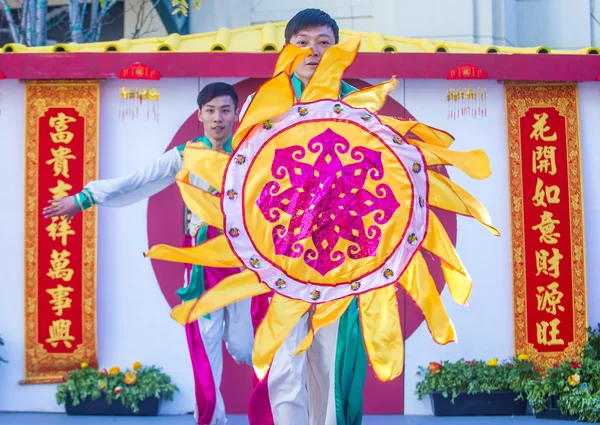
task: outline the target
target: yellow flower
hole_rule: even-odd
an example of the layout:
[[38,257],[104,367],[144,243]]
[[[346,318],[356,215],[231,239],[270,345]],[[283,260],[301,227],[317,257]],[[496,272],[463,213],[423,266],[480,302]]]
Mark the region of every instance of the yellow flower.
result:
[[570,376],[569,375],[568,381],[569,385],[574,386],[572,387],[579,385],[580,381],[580,377],[578,374],[574,374]]
[[487,361],[487,365],[493,367],[497,366],[498,364],[498,358],[494,358],[492,359]]
[[530,356],[528,354],[522,353],[518,355],[518,360],[523,361],[528,361],[530,360]]
[[133,363],[133,369],[134,371],[138,371],[142,366],[141,362],[137,361]]
[[115,375],[119,374],[120,370],[120,368],[116,366],[114,367],[112,367],[109,372],[110,375]]
[[87,362],[82,362],[80,366],[81,366],[81,369],[84,369],[88,367],[89,366]]
[[132,372],[127,372],[125,375],[124,380],[125,384],[130,385],[134,385],[136,382],[136,378],[137,380],[136,374]]

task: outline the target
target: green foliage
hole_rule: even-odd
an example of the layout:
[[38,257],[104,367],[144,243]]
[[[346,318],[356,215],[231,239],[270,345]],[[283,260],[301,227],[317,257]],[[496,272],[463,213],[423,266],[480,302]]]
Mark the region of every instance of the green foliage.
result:
[[139,402],[151,397],[161,398],[172,400],[174,392],[179,389],[171,383],[171,378],[155,366],[141,366],[137,372],[128,370],[123,372],[114,367],[109,374],[105,369],[101,371],[87,367],[75,370],[66,375],[63,383],[58,386],[56,396],[57,404],[66,404],[67,394],[75,407],[90,396],[93,401],[102,398],[110,404],[114,401],[120,401],[125,407],[129,408],[135,413],[139,413]]
[[600,324],[598,324],[596,330],[591,327],[586,328],[588,335],[588,341],[582,352],[581,357],[584,358],[596,360],[600,360]]
[[563,362],[547,370],[547,374],[542,380],[527,382],[525,389],[526,395],[534,413],[545,411],[548,407],[548,401],[553,398],[557,398],[557,402],[562,414],[578,416],[581,421],[597,422],[600,418],[600,360],[582,359],[582,362],[568,361]]
[[466,361],[462,359],[457,362],[444,361],[440,364],[433,362],[427,367],[419,367],[417,375],[423,379],[417,383],[417,394],[420,399],[433,392],[441,392],[444,397],[451,397],[451,401],[454,402],[459,393],[471,394],[488,393],[495,391],[513,391],[521,394],[524,390],[526,382],[532,379],[537,379],[540,375],[535,371],[531,359],[522,357],[522,359],[513,358],[500,364],[496,359],[485,362],[476,360]]

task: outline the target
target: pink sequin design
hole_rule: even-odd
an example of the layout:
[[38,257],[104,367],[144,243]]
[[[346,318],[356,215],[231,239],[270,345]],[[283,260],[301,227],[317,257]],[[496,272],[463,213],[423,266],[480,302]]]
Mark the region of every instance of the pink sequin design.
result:
[[[289,175],[291,187],[280,192],[280,184],[274,180],[265,185],[256,203],[264,216],[269,222],[276,223],[281,217],[282,212],[291,216],[289,227],[280,224],[275,226],[272,233],[276,253],[293,258],[304,256],[305,263],[322,275],[342,265],[346,258],[357,259],[375,256],[381,239],[381,229],[376,224],[365,229],[362,218],[374,212],[374,221],[378,224],[386,224],[400,206],[389,185],[379,183],[374,194],[363,188],[368,177],[378,182],[384,175],[381,153],[361,146],[355,147],[349,152],[349,142],[330,128],[308,142],[308,150],[320,154],[313,165],[301,161],[305,156],[305,148],[298,145],[276,150],[271,172],[278,181]],[[345,253],[334,249],[340,237],[354,244]],[[316,249],[305,250],[301,241],[311,237]],[[343,165],[339,155],[349,155],[354,162]]]

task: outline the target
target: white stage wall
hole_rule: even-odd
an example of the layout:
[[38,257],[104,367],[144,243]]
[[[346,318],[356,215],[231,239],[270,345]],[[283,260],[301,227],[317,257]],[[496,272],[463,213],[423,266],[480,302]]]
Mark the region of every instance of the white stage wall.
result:
[[[458,150],[483,148],[490,158],[493,174],[487,181],[476,181],[456,170],[450,169],[450,177],[480,199],[488,209],[502,237],[496,238],[474,220],[459,216],[457,249],[474,282],[474,287],[468,308],[453,302],[446,289],[442,298],[457,329],[459,343],[441,346],[434,343],[424,322],[406,342],[405,379],[405,414],[431,414],[429,402],[417,400],[414,394],[417,366],[446,359],[508,357],[513,354],[512,291],[512,275],[504,87],[497,82],[487,82],[487,118],[447,120],[446,80],[410,80],[400,82],[393,96],[418,120],[451,133],[457,138],[453,147]],[[162,366],[181,390],[172,403],[164,403],[161,412],[167,414],[190,412],[193,407],[193,381],[183,328],[168,317],[170,308],[162,295],[150,263],[142,254],[148,247],[147,224],[147,200],[121,209],[100,208],[98,223],[97,329],[100,367],[128,367],[135,361]],[[0,82],[3,93],[0,120],[0,142],[3,148],[0,163],[1,198],[0,221],[3,225],[0,265],[4,277],[0,299],[0,332],[6,343],[0,352],[10,363],[0,365],[0,411],[64,411],[54,402],[55,385],[18,385],[24,374],[23,336],[24,332],[23,311],[24,85],[14,79]],[[118,114],[120,82],[112,80],[101,84],[100,160],[99,178],[111,178],[126,174],[148,164],[164,151],[182,124],[196,108],[196,96],[199,89],[213,79],[167,79],[160,82],[160,124],[140,119],[136,121],[119,121]],[[583,161],[589,320],[592,324],[600,323],[600,289],[595,283],[600,276],[600,267],[596,260],[600,251],[599,229],[600,187],[600,168],[592,162],[600,150],[596,141],[596,128],[600,111],[600,83],[580,84],[581,141]],[[374,85],[379,80],[367,80]]]

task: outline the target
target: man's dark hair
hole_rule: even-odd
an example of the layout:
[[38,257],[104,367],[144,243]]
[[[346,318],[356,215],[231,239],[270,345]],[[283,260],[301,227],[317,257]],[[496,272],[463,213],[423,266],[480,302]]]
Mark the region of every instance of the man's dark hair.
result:
[[229,84],[221,82],[217,82],[206,85],[200,92],[197,98],[197,101],[199,109],[202,109],[202,107],[214,99],[218,97],[225,96],[230,96],[234,103],[234,108],[237,109],[238,107],[238,96],[234,88]]
[[339,29],[336,21],[328,14],[319,9],[315,9],[309,8],[310,9],[305,9],[297,13],[288,23],[285,29],[285,40],[286,44],[289,43],[292,37],[304,29],[309,28],[324,26],[330,27],[334,35],[336,45],[339,41]]

